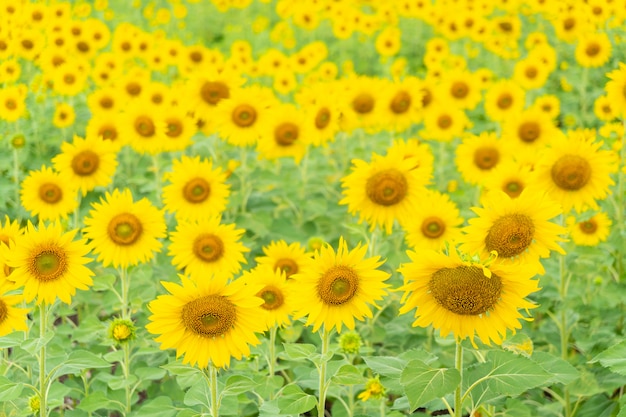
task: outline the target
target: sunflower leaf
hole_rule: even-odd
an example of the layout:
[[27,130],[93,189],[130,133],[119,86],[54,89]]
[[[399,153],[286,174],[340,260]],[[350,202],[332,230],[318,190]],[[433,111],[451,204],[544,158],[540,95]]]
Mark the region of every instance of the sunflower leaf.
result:
[[347,364],[340,367],[336,373],[331,378],[332,382],[337,384],[344,385],[354,385],[364,383],[365,379],[361,372],[355,365]]
[[140,409],[130,414],[132,416],[143,416],[166,417],[171,417],[177,415],[178,409],[172,404],[172,400],[168,397],[164,396],[159,396],[153,400],[145,403]]
[[419,360],[411,360],[402,371],[400,382],[403,386],[409,402],[411,412],[412,411],[432,400],[442,397],[454,391],[461,380],[460,374],[456,369],[438,368],[433,368]]
[[236,395],[250,391],[251,391],[259,384],[251,379],[245,376],[241,375],[233,375],[228,378],[224,387],[220,395],[224,396],[227,395]]
[[312,360],[315,355],[317,350],[316,346],[312,344],[290,343],[283,343],[284,351],[281,355],[290,360]]
[[78,350],[70,353],[68,359],[64,361],[62,365],[55,370],[49,378],[53,380],[62,375],[77,374],[87,369],[94,368],[107,368],[113,366],[101,357],[88,351],[82,350]]
[[291,384],[283,390],[283,395],[279,397],[277,403],[281,413],[284,414],[302,414],[314,408],[318,401],[314,395],[306,394],[299,386]]
[[4,377],[0,377],[0,397],[3,401],[7,401],[14,400],[20,398],[21,393],[24,387],[22,383],[13,383],[8,379]]
[[546,384],[557,383],[568,384],[579,378],[580,372],[574,367],[566,361],[561,358],[557,357],[546,352],[534,352],[531,359],[538,364],[551,375],[550,381],[546,381]]
[[397,357],[383,356],[372,356],[368,357],[362,357],[370,369],[375,373],[392,378],[400,378],[400,376],[407,363],[407,362]]
[[610,369],[611,371],[622,375],[626,375],[626,340],[612,346],[592,359],[589,363],[599,362],[603,366]]

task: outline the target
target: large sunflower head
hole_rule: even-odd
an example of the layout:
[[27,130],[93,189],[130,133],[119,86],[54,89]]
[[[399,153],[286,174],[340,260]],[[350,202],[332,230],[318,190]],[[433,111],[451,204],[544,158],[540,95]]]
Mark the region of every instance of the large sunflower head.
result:
[[261,313],[267,329],[277,326],[286,326],[290,324],[290,319],[291,315],[295,309],[297,301],[292,295],[293,281],[288,279],[285,273],[281,270],[265,266],[260,266],[246,273],[239,279],[245,280],[248,285],[252,285],[260,287],[256,295],[265,301],[261,305]]

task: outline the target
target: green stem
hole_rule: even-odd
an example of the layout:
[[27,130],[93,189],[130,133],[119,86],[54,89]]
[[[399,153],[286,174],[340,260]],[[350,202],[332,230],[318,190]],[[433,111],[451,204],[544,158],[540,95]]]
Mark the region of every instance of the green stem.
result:
[[[564,360],[568,361],[569,353],[569,330],[567,320],[567,306],[566,301],[568,289],[568,284],[566,274],[565,255],[561,254],[559,258],[559,274],[560,278],[559,285],[559,294],[561,302],[560,321],[559,332],[560,330],[561,351],[561,355]],[[569,390],[566,385],[563,392],[564,404],[564,417],[571,417],[571,402]]]
[[131,314],[131,310],[129,300],[130,282],[126,268],[122,267],[120,270],[121,292],[121,301],[122,305],[121,308],[122,318],[130,320]]
[[[348,389],[348,407],[347,409],[348,413],[348,417],[353,417],[354,413],[354,405],[355,407],[354,398],[354,386],[349,384]],[[349,362],[352,363],[352,361]]]
[[15,147],[13,150],[13,177],[15,184],[15,203],[16,213],[18,212],[17,209],[21,205],[20,196],[20,189],[19,166],[19,158],[18,151]]
[[386,397],[387,396],[383,395],[380,400],[380,405],[379,409],[380,413],[380,417],[385,417],[386,415]]
[[153,167],[155,179],[155,192],[156,196],[155,200],[160,207],[159,203],[161,200],[162,188],[160,171],[159,156],[157,153],[152,156]]
[[329,349],[330,335],[330,331],[326,331],[325,325],[320,332],[320,336],[322,340],[321,353],[321,362],[318,369],[319,371],[319,399],[317,409],[318,413],[318,417],[323,417],[325,414],[325,408],[326,396],[327,390],[329,385],[326,380],[327,366],[328,359],[326,357]]
[[211,401],[210,400],[211,410],[211,417],[219,417],[219,406],[220,406],[218,397],[217,368],[210,361],[208,367],[209,374],[209,378]]
[[131,405],[132,391],[130,386],[128,382],[130,377],[130,344],[128,342],[124,343],[123,342],[124,362],[122,366],[124,374],[125,386],[125,415],[129,414],[131,410]]
[[46,358],[47,352],[45,340],[47,327],[48,309],[46,303],[42,302],[39,306],[40,314],[40,341],[41,345],[39,359],[39,383],[40,405],[40,417],[48,417],[47,402],[47,397],[46,364]]
[[[270,333],[268,349],[268,376],[270,377],[274,376],[275,372],[276,356],[275,347],[277,331],[277,326],[273,326],[270,330]],[[272,399],[272,395],[270,395],[270,400]]]
[[455,367],[459,373],[460,377],[460,381],[455,391],[454,404],[454,417],[462,417],[462,395],[463,355],[463,348],[461,344],[461,341],[457,339],[456,343],[455,360]]
[[588,80],[589,70],[588,66],[582,69],[582,79],[580,83],[580,93],[581,97],[580,101],[581,111],[581,120],[584,127],[586,122],[587,110],[587,97],[586,93]]

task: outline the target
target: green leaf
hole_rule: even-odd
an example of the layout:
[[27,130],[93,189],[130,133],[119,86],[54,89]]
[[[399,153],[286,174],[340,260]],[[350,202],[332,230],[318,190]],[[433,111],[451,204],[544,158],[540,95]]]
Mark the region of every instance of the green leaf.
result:
[[255,381],[248,377],[241,375],[233,375],[228,378],[226,382],[225,386],[221,391],[220,396],[232,395],[236,395],[250,391],[254,390],[254,388],[258,385]]
[[210,397],[210,393],[209,388],[206,383],[197,383],[199,384],[192,385],[186,393],[183,401],[185,405],[190,406],[200,405],[210,409],[209,399]]
[[625,340],[609,348],[592,359],[590,363],[599,362],[603,366],[608,368],[614,372],[622,375],[626,375],[626,340]]
[[14,400],[20,398],[20,395],[24,387],[22,383],[15,383],[4,377],[0,377],[0,397],[5,401],[9,401]]
[[106,394],[100,391],[96,391],[82,398],[77,408],[85,411],[89,413],[92,413],[100,409],[107,409],[118,408],[118,411],[122,411],[119,405],[114,401],[109,400]]
[[33,338],[22,342],[20,346],[22,349],[34,356],[38,354],[43,346],[47,345],[54,337],[54,333],[50,332],[43,338]]
[[290,343],[283,343],[284,351],[280,354],[287,359],[296,361],[301,360],[312,360],[315,355],[317,350],[316,346],[312,344]]
[[400,376],[407,363],[408,362],[396,357],[382,356],[371,356],[367,357],[363,357],[363,359],[369,367],[374,373],[393,378],[400,378]]
[[403,370],[401,375],[400,382],[403,386],[409,402],[411,411],[434,399],[442,397],[456,389],[461,380],[459,372],[455,369],[449,369],[443,368],[439,369],[433,368],[419,360],[411,360]]
[[553,384],[553,383],[568,384],[574,381],[580,376],[580,372],[574,367],[566,361],[561,358],[545,352],[534,352],[530,358],[551,375],[550,379],[546,381],[546,385]]
[[297,385],[292,384],[285,388],[282,396],[278,398],[277,404],[282,414],[302,414],[314,408],[317,404],[317,400],[315,396],[304,393]]
[[156,417],[172,417],[176,415],[178,411],[176,407],[174,407],[170,398],[164,396],[160,396],[151,401],[147,402],[138,410],[130,414],[133,417],[147,416]]
[[113,376],[108,382],[108,386],[113,390],[119,390],[125,388],[125,387],[134,385],[138,379],[135,375],[129,375],[129,378],[127,379],[120,375]]
[[112,274],[103,274],[105,275],[100,275],[95,278],[93,283],[92,290],[97,291],[104,291],[112,289],[114,284],[116,280],[116,276]]
[[142,368],[137,368],[134,372],[137,377],[142,380],[158,380],[163,378],[167,374],[166,370],[161,368],[147,367],[140,367]]
[[273,394],[274,394],[280,390],[284,384],[284,379],[282,376],[278,375],[269,376],[265,375],[255,375],[254,379],[258,384],[255,390],[262,398],[269,398]]
[[18,346],[23,342],[25,337],[24,332],[12,332],[7,335],[0,337],[0,349],[8,348]]
[[68,359],[63,362],[64,363],[51,374],[51,379],[55,379],[62,375],[74,374],[78,374],[86,369],[95,368],[106,368],[111,367],[111,364],[103,359],[99,356],[88,351],[82,350],[78,350],[70,353]]
[[360,384],[365,382],[365,378],[362,373],[358,368],[353,365],[348,364],[340,367],[335,374],[331,377],[331,381],[337,384],[344,385],[353,385]]

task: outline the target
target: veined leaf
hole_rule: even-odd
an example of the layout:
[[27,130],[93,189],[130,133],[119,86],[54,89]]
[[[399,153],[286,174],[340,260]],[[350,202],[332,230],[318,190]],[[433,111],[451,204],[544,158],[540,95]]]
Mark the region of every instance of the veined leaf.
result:
[[456,369],[434,368],[419,360],[411,360],[403,370],[400,378],[400,382],[403,386],[409,402],[411,411],[434,399],[442,397],[456,389],[461,380],[460,374]]
[[368,357],[362,357],[370,369],[375,373],[392,378],[400,378],[400,376],[407,363],[407,361],[401,359],[396,357],[382,356],[372,356]]
[[580,372],[574,367],[566,361],[559,357],[550,354],[546,352],[534,352],[531,359],[535,362],[551,375],[550,379],[545,383],[548,384],[555,383],[568,384],[579,378]]
[[592,363],[599,362],[603,366],[618,374],[626,375],[626,340],[625,340],[609,348],[595,357],[589,362]]
[[316,346],[312,344],[287,343],[283,343],[284,348],[284,352],[282,352],[281,356],[285,356],[287,359],[294,360],[307,360],[312,359],[316,352]]

